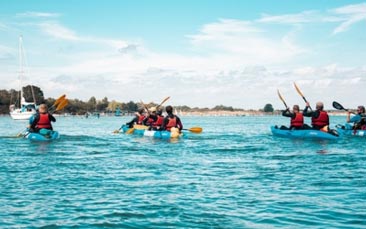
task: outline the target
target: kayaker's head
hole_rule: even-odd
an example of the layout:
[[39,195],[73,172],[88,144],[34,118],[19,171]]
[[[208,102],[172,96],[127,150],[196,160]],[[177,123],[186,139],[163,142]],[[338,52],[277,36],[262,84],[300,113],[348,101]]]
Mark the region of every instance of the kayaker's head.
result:
[[141,116],[144,112],[144,109],[143,108],[139,108],[141,109],[138,109],[138,112]]
[[173,107],[169,105],[165,108],[165,109],[168,114],[172,114],[173,112]]
[[47,113],[48,112],[48,108],[46,104],[40,104],[38,109],[39,111],[39,113]]
[[148,110],[152,113],[156,113],[157,110],[156,107],[152,107]]
[[361,105],[359,107],[358,105],[357,112],[359,114],[364,114],[365,112],[365,107]]
[[317,102],[316,105],[316,110],[323,110],[324,106],[325,105],[321,102]]
[[298,113],[300,110],[299,105],[293,105],[293,112]]
[[161,116],[163,111],[160,109],[157,110],[157,115]]

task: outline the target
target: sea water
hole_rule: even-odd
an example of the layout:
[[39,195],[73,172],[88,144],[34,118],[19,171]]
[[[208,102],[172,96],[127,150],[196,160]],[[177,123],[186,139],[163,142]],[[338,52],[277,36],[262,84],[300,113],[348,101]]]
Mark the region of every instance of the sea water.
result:
[[[27,121],[15,121],[7,117],[0,117],[0,140],[1,146],[0,169],[0,228],[366,228],[366,137],[348,137],[333,141],[290,139],[273,136],[270,131],[270,125],[289,125],[289,119],[281,116],[207,117],[183,117],[185,128],[200,126],[204,131],[200,134],[186,132],[186,137],[178,140],[163,140],[131,135],[111,133],[132,117],[58,117],[53,127],[60,132],[61,138],[55,142],[41,143],[30,142],[26,139],[12,138],[27,125]],[[344,123],[346,117],[331,117],[331,126]]]

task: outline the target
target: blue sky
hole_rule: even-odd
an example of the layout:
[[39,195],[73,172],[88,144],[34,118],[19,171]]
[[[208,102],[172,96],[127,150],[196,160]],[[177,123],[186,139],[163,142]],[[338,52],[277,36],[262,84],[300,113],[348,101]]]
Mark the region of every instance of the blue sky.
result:
[[46,97],[57,97],[65,92],[68,97],[87,100],[92,96],[101,99],[106,96],[109,100],[126,101],[160,101],[169,95],[171,105],[187,105],[193,107],[212,107],[220,104],[248,109],[258,109],[269,103],[279,110],[284,106],[276,95],[279,89],[289,105],[298,104],[303,107],[304,103],[293,87],[293,82],[297,83],[310,102],[324,101],[326,108],[331,108],[331,103],[335,100],[347,107],[354,107],[364,102],[366,81],[366,2],[358,1],[236,1],[74,1],[22,1],[15,0],[0,2],[0,78],[3,89],[19,88],[18,71],[18,37],[22,35],[27,58],[27,73],[21,84],[32,84],[42,87]]

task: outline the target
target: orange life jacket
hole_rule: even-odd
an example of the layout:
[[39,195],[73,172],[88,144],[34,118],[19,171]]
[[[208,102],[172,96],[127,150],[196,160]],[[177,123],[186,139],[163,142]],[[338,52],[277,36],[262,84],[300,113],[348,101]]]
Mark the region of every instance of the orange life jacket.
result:
[[293,127],[302,127],[304,123],[304,121],[303,114],[301,113],[295,113],[295,117],[290,119],[292,120],[291,121],[290,126]]
[[171,131],[169,130],[173,127],[176,127],[177,125],[177,121],[175,116],[172,118],[168,117],[170,118],[168,118],[169,120],[166,126],[166,130],[169,131]]
[[49,118],[49,114],[47,113],[44,114],[40,113],[39,115],[39,119],[36,125],[36,128],[41,129],[43,128],[48,129],[52,129],[52,127],[51,122]]
[[318,117],[319,118],[316,118],[312,117],[312,124],[313,126],[321,128],[327,125],[329,125],[329,117],[327,113],[328,112],[322,111],[320,111],[320,113]]
[[157,127],[162,125],[163,123],[164,117],[159,115],[158,114],[157,119],[154,123],[153,121],[152,125],[153,127]]
[[139,115],[138,119],[137,124],[140,125],[142,124],[144,119],[145,119],[145,116],[143,115]]

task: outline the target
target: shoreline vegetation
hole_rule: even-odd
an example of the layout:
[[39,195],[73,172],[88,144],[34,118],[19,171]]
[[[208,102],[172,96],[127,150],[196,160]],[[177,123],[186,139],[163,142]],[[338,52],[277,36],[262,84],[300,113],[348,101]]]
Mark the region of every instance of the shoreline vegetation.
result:
[[[126,102],[119,102],[114,100],[110,101],[105,97],[101,100],[97,100],[93,95],[87,102],[77,99],[69,99],[68,106],[59,112],[58,115],[69,116],[75,115],[76,116],[131,116],[140,108],[144,106],[141,103],[132,101]],[[180,116],[264,116],[281,115],[282,110],[275,110],[271,103],[265,104],[263,109],[253,110],[255,109],[250,109],[234,108],[231,106],[218,105],[212,108],[200,108],[196,107],[192,108],[188,106],[174,106],[175,113]],[[39,87],[33,85],[29,85],[22,88],[24,97],[26,101],[36,101],[37,105],[41,103],[46,103],[49,107],[57,100],[54,98],[50,98],[44,99],[43,92]],[[20,92],[13,89],[9,90],[0,90],[0,115],[4,116],[9,115],[9,108],[10,104],[19,103],[20,99],[19,98]],[[347,112],[335,110],[328,110],[330,115],[344,116]],[[151,103],[145,104],[147,107],[158,106],[157,103],[149,102]]]

